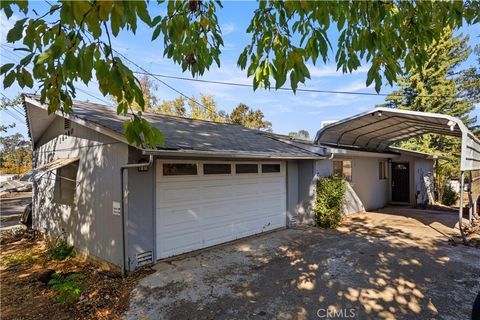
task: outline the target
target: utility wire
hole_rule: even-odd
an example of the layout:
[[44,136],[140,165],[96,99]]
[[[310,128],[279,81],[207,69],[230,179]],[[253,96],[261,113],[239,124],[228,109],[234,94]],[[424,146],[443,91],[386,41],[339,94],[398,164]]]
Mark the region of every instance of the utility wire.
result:
[[210,110],[208,107],[202,104],[183,93],[179,90],[170,85],[164,81],[162,80],[154,74],[150,73],[145,69],[134,62],[116,50],[112,48],[111,47],[112,50],[139,69],[143,71],[145,74],[149,75],[170,89],[174,91],[178,94],[179,94],[188,100],[194,103],[208,111]]
[[[198,102],[188,97],[177,89],[158,78],[162,78],[186,81],[204,83],[240,87],[253,88],[254,85],[234,82],[199,79],[153,73],[149,72],[113,48],[116,53],[135,66],[142,71],[134,71],[135,74],[149,75],[169,88],[195,103],[199,104]],[[396,95],[392,93],[383,93],[362,92],[346,91],[326,90],[302,88],[297,88],[296,91],[299,92],[320,93],[325,94],[335,94],[352,95],[394,97],[403,97],[403,95]],[[441,95],[418,95],[415,97],[430,98],[450,98],[450,95],[443,96]],[[275,90],[284,91],[293,91],[293,88],[282,87]],[[6,47],[14,48],[11,45]]]

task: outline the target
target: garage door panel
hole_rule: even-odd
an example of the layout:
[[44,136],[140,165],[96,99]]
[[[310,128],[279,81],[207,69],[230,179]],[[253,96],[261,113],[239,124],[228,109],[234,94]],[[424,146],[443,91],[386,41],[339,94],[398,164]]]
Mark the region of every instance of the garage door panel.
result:
[[285,226],[286,222],[286,194],[285,177],[283,172],[278,174],[210,175],[163,177],[158,172],[157,179],[157,258],[163,258],[241,238],[247,236]]
[[179,234],[165,237],[161,237],[163,241],[160,244],[160,251],[165,253],[172,252],[175,254],[179,254],[200,248],[202,246],[202,242],[200,240],[202,236],[198,230],[193,232],[183,234]]
[[181,186],[176,186],[178,185],[171,183],[173,184],[157,184],[157,194],[158,204],[168,202],[168,203],[175,202],[182,203],[190,201],[199,201],[201,198],[201,194],[198,192],[199,186],[193,186],[190,184],[185,183],[181,183]]

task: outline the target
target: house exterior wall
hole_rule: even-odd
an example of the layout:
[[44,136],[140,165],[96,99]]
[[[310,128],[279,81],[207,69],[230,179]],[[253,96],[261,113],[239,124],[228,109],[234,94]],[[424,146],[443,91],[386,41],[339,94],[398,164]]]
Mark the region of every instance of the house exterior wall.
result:
[[[415,206],[416,204],[416,198],[417,190],[419,195],[417,201],[419,205],[429,198],[426,192],[426,188],[424,180],[424,176],[433,173],[434,160],[431,160],[422,158],[408,155],[402,155],[392,161],[395,163],[409,163],[409,178],[410,184],[409,201],[410,205]],[[391,189],[392,188],[388,187],[389,201],[391,201],[392,197],[391,193]],[[389,178],[390,177],[389,181],[391,182],[391,165]]]
[[313,217],[311,213],[314,205],[316,188],[315,167],[315,160],[298,160],[298,200],[296,208],[297,218],[297,222],[301,224],[309,224],[313,222]]
[[351,184],[355,192],[361,200],[366,211],[367,210],[372,210],[384,207],[388,201],[388,194],[387,190],[388,186],[388,179],[379,180],[379,161],[385,161],[385,159],[375,158],[366,158],[358,157],[352,159],[352,180]]
[[66,131],[64,127],[64,118],[56,117],[50,126],[35,144],[34,155],[34,168],[59,158],[80,157],[77,174],[73,205],[57,204],[54,199],[56,170],[44,173],[33,185],[33,228],[52,236],[57,236],[65,231],[67,241],[74,245],[78,250],[116,265],[121,265],[122,258],[121,225],[121,216],[113,214],[113,201],[120,203],[120,167],[127,162],[128,152],[126,145],[95,131],[72,122],[70,131]]
[[[129,270],[133,270],[142,265],[142,260],[147,262],[146,258],[151,254],[152,262],[156,261],[154,248],[155,238],[155,166],[155,160],[146,172],[141,172],[136,168],[129,168],[125,175],[128,176],[124,184],[127,191],[125,210],[126,219],[128,222],[126,227],[127,231],[126,241],[128,249],[128,266]],[[129,146],[129,163],[137,163],[140,161],[148,161],[148,156],[143,156],[138,149]]]
[[287,163],[287,226],[291,227],[295,223],[297,219],[298,201],[299,197],[298,192],[299,181],[298,170],[298,161],[294,160],[288,160]]

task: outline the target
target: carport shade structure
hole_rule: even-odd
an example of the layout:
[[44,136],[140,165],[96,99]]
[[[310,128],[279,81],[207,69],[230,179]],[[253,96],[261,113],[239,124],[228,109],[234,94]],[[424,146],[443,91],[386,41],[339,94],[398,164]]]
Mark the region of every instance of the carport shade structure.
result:
[[[325,146],[358,148],[359,150],[376,151],[382,152],[396,142],[429,133],[458,137],[461,141],[461,157],[460,161],[461,179],[461,190],[463,190],[465,172],[480,171],[480,141],[464,124],[460,119],[443,114],[422,112],[387,108],[376,108],[370,111],[359,114],[328,125],[318,131],[314,143]],[[463,211],[463,197],[460,197],[459,221],[461,222]],[[470,209],[474,205],[470,199]]]

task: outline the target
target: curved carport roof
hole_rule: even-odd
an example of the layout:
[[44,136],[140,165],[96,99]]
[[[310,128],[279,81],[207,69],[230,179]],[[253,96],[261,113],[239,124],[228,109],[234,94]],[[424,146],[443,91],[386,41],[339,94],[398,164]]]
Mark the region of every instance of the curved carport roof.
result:
[[383,151],[396,142],[429,133],[452,136],[460,138],[462,143],[461,158],[461,171],[480,170],[480,141],[463,123],[460,119],[446,115],[440,114],[385,108],[377,108],[370,111],[353,116],[331,124],[319,130],[315,139],[316,144],[339,147],[352,147],[364,150]]

